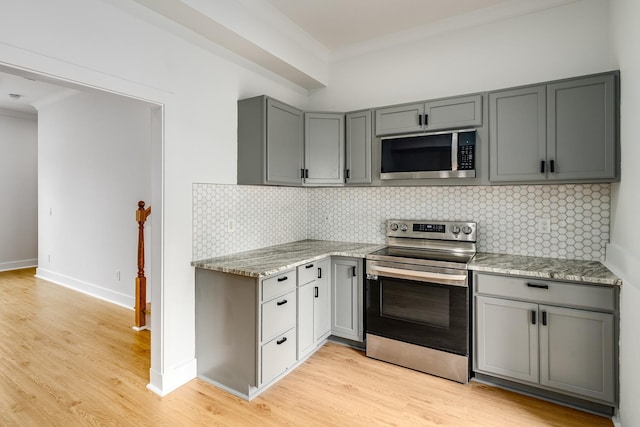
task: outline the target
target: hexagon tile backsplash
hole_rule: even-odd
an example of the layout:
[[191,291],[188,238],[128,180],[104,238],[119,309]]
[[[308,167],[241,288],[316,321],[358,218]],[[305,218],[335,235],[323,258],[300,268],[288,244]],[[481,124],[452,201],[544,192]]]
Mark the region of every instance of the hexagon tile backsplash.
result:
[[[609,236],[610,204],[610,184],[492,186],[315,188],[289,188],[202,184],[194,184],[193,257],[199,259],[227,254],[306,238],[330,240],[385,243],[384,223],[389,218],[473,221],[478,223],[478,251],[486,252],[586,260],[603,260]],[[541,219],[550,221],[550,233],[538,231],[537,222]],[[227,232],[229,217],[234,219],[235,231]]]

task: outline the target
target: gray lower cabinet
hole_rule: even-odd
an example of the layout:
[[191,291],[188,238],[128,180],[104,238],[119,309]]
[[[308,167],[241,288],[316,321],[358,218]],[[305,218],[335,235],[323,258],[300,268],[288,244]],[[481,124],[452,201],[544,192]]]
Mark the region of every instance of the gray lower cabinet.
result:
[[331,330],[330,323],[331,308],[329,295],[330,289],[330,263],[329,258],[298,267],[298,318],[297,323],[298,343],[297,356],[299,360],[311,352],[329,336]]
[[362,342],[364,338],[363,323],[363,290],[362,259],[350,258],[332,257],[331,266],[331,273],[332,277],[331,284],[331,334],[335,336],[355,341]]
[[344,184],[345,162],[345,139],[344,114],[330,113],[305,113],[305,133],[304,144],[305,160],[304,185],[321,185]]
[[473,367],[476,372],[607,405],[616,405],[616,338],[617,290],[611,287],[529,279],[512,276],[501,276],[486,274],[476,274],[474,282],[475,294],[474,348]]
[[263,184],[278,185],[302,185],[302,181],[304,134],[304,116],[302,111],[283,103],[265,96],[261,96],[238,101],[238,171],[237,176],[238,184],[259,185]]
[[357,112],[347,113],[345,118],[346,126],[346,159],[345,182],[348,184],[370,184],[372,180],[371,168],[372,164],[372,110],[366,110]]
[[617,177],[616,130],[617,105],[616,86],[617,73],[606,74],[579,78],[535,86],[498,91],[489,93],[490,180],[494,182],[529,182],[597,180],[611,181]]
[[431,101],[423,103],[410,104],[376,109],[375,123],[376,135],[386,135],[447,129],[482,126],[482,95],[472,95]]
[[267,278],[261,279],[196,268],[196,355],[198,362],[198,376],[244,398],[251,399],[274,380],[292,368],[297,363],[296,300],[296,270],[292,269]]

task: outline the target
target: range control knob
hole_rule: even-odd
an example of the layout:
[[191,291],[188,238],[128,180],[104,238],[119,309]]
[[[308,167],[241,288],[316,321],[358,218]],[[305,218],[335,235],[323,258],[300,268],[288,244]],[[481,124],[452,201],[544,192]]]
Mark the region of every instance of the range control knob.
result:
[[468,235],[472,233],[472,228],[468,226],[464,226],[462,229],[463,233]]
[[459,226],[455,225],[453,225],[451,229],[451,232],[455,235],[459,234],[461,230]]
[[397,223],[394,223],[390,224],[390,228],[393,232],[394,231],[398,230],[399,227]]
[[405,224],[401,224],[400,226],[400,230],[404,232],[406,232],[408,230],[408,226]]

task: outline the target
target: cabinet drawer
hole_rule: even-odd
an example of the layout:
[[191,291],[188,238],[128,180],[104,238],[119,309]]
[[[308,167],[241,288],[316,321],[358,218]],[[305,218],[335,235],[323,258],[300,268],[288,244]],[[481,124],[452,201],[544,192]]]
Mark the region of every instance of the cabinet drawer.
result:
[[277,376],[284,372],[296,362],[296,331],[294,327],[261,347],[261,384],[267,383]]
[[295,325],[296,321],[296,294],[294,290],[286,294],[271,301],[262,304],[261,316],[262,324],[261,338],[263,342],[270,339],[278,334],[282,333]]
[[317,279],[319,275],[318,269],[320,266],[318,260],[304,265],[302,265],[297,268],[298,278],[298,286],[303,285]]
[[611,311],[615,311],[617,307],[616,300],[616,289],[612,287],[592,285],[584,285],[566,282],[558,282],[529,278],[483,274],[475,274],[474,286],[476,293],[486,295],[524,300],[548,304]]
[[292,269],[277,275],[262,280],[262,301],[268,301],[279,295],[283,294],[296,288],[296,272]]

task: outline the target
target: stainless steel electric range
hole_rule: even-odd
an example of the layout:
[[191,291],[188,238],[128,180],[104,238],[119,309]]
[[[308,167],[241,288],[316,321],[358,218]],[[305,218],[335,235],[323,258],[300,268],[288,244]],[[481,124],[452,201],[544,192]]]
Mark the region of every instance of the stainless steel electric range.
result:
[[467,265],[476,253],[476,223],[466,222],[399,220],[388,220],[386,225],[387,247],[366,256],[366,352],[367,356],[467,384],[469,378],[469,272]]

